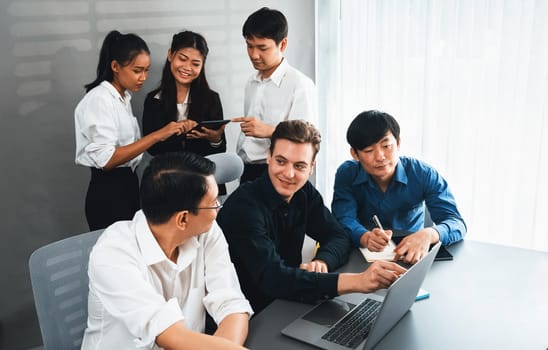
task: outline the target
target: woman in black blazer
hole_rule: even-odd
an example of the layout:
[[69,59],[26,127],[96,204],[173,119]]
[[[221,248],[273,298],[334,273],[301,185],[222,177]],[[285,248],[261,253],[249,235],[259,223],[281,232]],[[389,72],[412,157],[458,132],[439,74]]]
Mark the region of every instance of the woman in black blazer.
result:
[[174,120],[184,124],[185,131],[182,135],[174,136],[149,148],[148,152],[152,155],[176,151],[190,151],[204,156],[209,154],[226,152],[226,139],[224,133],[224,126],[217,130],[203,128],[191,130],[201,121],[223,119],[222,105],[218,94],[209,88],[205,72],[205,62],[209,50],[205,39],[202,35],[189,31],[184,31],[174,35],[172,41],[162,73],[162,79],[158,88],[152,91],[147,95],[144,106],[143,119],[143,131],[145,135],[154,132]]

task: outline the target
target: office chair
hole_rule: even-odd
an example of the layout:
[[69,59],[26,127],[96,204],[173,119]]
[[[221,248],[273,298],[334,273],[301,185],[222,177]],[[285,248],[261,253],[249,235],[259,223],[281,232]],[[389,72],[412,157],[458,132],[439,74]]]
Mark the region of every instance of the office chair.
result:
[[64,239],[39,248],[32,253],[29,259],[29,268],[32,287],[43,343],[45,350],[52,349],[80,349],[87,322],[88,280],[87,270],[90,251],[103,230],[97,230]]
[[236,180],[240,178],[242,174],[244,169],[244,165],[242,160],[237,154],[233,153],[218,153],[205,156],[216,164],[216,168],[214,176],[218,184],[225,184],[232,181]]

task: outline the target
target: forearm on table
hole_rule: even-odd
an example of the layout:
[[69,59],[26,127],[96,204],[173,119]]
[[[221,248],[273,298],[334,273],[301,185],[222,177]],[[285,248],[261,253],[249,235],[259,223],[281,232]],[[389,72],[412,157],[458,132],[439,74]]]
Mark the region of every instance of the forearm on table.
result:
[[243,345],[247,337],[248,332],[248,328],[249,316],[247,313],[235,313],[227,316],[221,321],[214,335],[220,337],[227,339],[238,344]]
[[208,349],[215,350],[234,349],[240,350],[245,348],[238,344],[221,337],[212,336],[192,331],[185,327],[183,322],[179,321],[169,327],[163,332],[156,337],[156,343],[165,350],[175,350]]

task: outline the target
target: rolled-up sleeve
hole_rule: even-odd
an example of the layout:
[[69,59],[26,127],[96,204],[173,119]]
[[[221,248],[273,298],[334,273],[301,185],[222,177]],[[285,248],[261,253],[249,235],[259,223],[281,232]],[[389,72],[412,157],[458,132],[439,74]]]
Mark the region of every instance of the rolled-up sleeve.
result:
[[112,107],[112,100],[111,96],[95,95],[89,98],[86,103],[78,107],[76,111],[77,122],[80,129],[75,131],[87,142],[83,147],[83,151],[90,165],[99,168],[103,168],[108,162],[114,153],[118,138],[118,134],[116,120],[113,116],[114,105]]

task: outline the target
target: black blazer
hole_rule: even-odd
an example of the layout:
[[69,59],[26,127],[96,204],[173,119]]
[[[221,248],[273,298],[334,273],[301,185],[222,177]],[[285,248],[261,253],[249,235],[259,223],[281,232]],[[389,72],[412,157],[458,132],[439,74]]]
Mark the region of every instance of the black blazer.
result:
[[[223,132],[221,145],[217,147],[212,147],[208,141],[204,139],[186,139],[185,135],[172,136],[164,141],[157,143],[148,149],[149,153],[154,156],[162,153],[180,151],[190,151],[204,156],[210,154],[226,152],[226,139]],[[168,118],[167,113],[160,100],[154,97],[156,93],[153,91],[148,94],[144,103],[144,108],[142,121],[143,125],[143,134],[146,135],[162,128],[174,119]],[[219,120],[223,119],[223,112],[221,102],[219,96],[216,92],[211,91],[207,105],[198,109],[204,111],[198,115],[190,115],[189,118],[196,121],[213,120]]]

